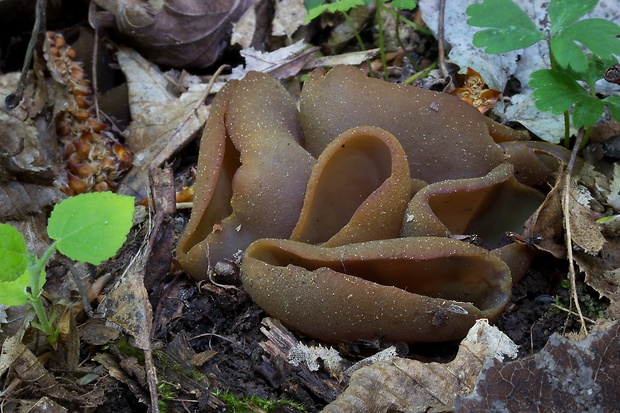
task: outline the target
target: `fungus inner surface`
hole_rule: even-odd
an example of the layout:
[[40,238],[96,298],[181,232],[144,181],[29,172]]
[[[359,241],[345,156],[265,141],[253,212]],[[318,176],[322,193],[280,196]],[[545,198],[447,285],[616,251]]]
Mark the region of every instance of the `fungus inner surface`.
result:
[[386,286],[392,286],[409,292],[434,298],[470,302],[483,311],[496,306],[498,301],[505,300],[505,295],[498,284],[502,283],[502,268],[490,264],[488,254],[483,255],[474,253],[449,256],[440,256],[412,259],[407,257],[387,258],[380,257],[360,258],[356,260],[342,260],[329,257],[306,257],[297,252],[276,248],[255,246],[251,253],[251,257],[277,267],[299,267],[309,271],[314,271],[320,268],[328,268],[338,273],[345,274]]
[[364,136],[345,141],[332,153],[330,158],[321,171],[322,180],[314,175],[310,179],[316,178],[316,187],[313,198],[305,201],[313,203],[312,207],[307,210],[308,216],[304,217],[303,223],[294,231],[303,233],[303,241],[314,244],[324,243],[332,237],[349,222],[362,203],[390,177],[392,168],[391,153],[385,142],[378,138],[370,135]]

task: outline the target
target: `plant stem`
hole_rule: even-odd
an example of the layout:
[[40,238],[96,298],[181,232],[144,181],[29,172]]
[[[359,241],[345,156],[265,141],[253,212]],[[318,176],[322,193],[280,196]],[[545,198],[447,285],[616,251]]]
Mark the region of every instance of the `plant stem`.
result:
[[384,42],[383,29],[383,24],[381,16],[381,12],[382,6],[381,0],[375,0],[376,8],[376,17],[378,28],[380,54],[380,56],[383,68],[383,75],[385,81],[389,81],[389,77],[388,75],[386,54]]
[[563,112],[565,128],[564,135],[564,144],[565,148],[569,149],[570,147],[570,115],[568,111]]
[[395,15],[395,24],[396,28],[395,33],[397,42],[401,48],[416,72],[420,71],[420,68],[415,60],[411,54],[407,50],[401,39],[400,35],[401,9],[397,9],[397,13]]
[[[362,39],[359,32],[356,27],[354,23],[350,17],[347,12],[341,12],[343,15],[346,21],[350,27],[356,39],[361,50],[364,51],[366,50]],[[370,77],[374,77],[372,66],[370,62],[371,61],[367,61]]]
[[57,332],[51,324],[43,305],[41,297],[43,291],[41,283],[41,275],[49,258],[57,249],[55,241],[48,248],[40,259],[36,259],[35,263],[29,268],[30,276],[30,284],[31,296],[29,300],[37,315],[41,328],[48,337],[48,342],[53,345],[57,339]]

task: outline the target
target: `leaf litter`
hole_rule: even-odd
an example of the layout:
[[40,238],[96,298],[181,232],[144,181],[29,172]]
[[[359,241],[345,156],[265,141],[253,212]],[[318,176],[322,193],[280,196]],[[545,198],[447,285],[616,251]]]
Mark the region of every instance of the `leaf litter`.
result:
[[[499,331],[492,342],[483,340],[494,328],[476,326],[461,344],[453,361],[441,363],[420,362],[400,357],[363,367],[335,386],[321,367],[306,378],[306,384],[284,383],[285,393],[310,402],[321,393],[323,403],[330,401],[347,388],[325,411],[354,411],[354,406],[374,404],[377,410],[399,407],[424,406],[431,409],[452,409],[454,398],[426,399],[425,391],[438,389],[442,396],[459,394],[456,409],[470,409],[485,403],[496,403],[500,388],[494,388],[493,374],[513,370],[517,379],[505,384],[513,389],[523,383],[539,386],[559,380],[551,373],[574,366],[616,365],[619,361],[602,356],[618,344],[610,338],[617,334],[618,323],[597,324],[597,330],[580,343],[554,335],[545,349],[533,356],[515,361],[501,361],[498,342],[506,343],[514,355],[514,343]],[[192,140],[208,115],[208,106],[200,105],[206,97],[207,81],[200,81],[184,88],[175,84],[175,74],[165,73],[131,49],[121,49],[119,61],[130,86],[131,125],[124,131],[126,141],[136,152],[135,185],[128,178],[125,192],[146,195],[150,167],[158,167]],[[583,172],[574,177],[570,205],[573,240],[578,247],[574,258],[586,276],[585,282],[611,301],[606,315],[611,319],[620,317],[619,290],[620,246],[615,235],[594,219],[620,213],[618,206],[618,171],[611,180],[602,175],[590,176]],[[164,320],[186,319],[184,328],[199,335],[204,311],[216,320],[218,312],[229,311],[229,336],[208,335],[186,339],[182,329],[166,350],[183,356],[177,360],[187,371],[173,380],[181,383],[194,371],[184,362],[196,356],[191,347],[230,340],[229,345],[219,347],[219,353],[208,359],[224,367],[226,351],[247,362],[247,356],[240,350],[245,338],[258,332],[257,320],[242,292],[225,290],[214,284],[202,286],[202,298],[192,303],[187,299],[198,290],[189,285],[176,286],[173,298],[186,304],[186,313],[174,312]],[[115,286],[94,300],[104,299],[98,311],[135,339],[134,346],[151,352],[151,336],[157,335],[152,324],[151,305],[144,283],[145,256],[135,258],[135,243],[131,254],[137,267],[122,274],[119,268],[109,268],[116,276]],[[100,373],[98,384],[85,400],[63,387],[49,371],[33,357],[38,349],[25,351],[22,331],[17,342],[5,338],[0,364],[4,372],[15,363],[18,378],[29,380],[28,371],[36,372],[38,380],[44,380],[50,396],[85,405],[102,403],[102,396],[113,384]],[[311,45],[300,43],[290,48],[281,48],[268,52],[245,48],[246,70],[284,67],[282,77],[294,76],[304,67],[316,65],[311,52],[303,53]],[[562,256],[564,246],[561,222],[561,184],[559,180],[532,224],[530,238],[543,234],[541,242],[534,245]],[[96,358],[109,374],[127,385],[140,403],[148,404],[147,382],[140,378],[146,371],[140,363],[118,350],[120,346],[114,343],[115,354],[99,353]],[[476,58],[472,50],[465,49],[478,62],[490,62],[480,71],[488,84],[502,88],[511,73],[522,79],[544,60],[544,50],[534,50],[532,55],[522,54],[519,63],[510,58]],[[526,92],[508,108],[499,109],[501,119],[518,121],[541,136],[550,136],[556,126],[550,118],[536,123],[539,112],[527,114],[533,104]],[[77,333],[91,327],[88,336],[99,335],[106,338],[100,344],[113,343],[119,332],[93,320],[75,330],[73,315],[65,311],[63,321],[68,352],[63,352],[64,361],[75,360]],[[263,379],[274,387],[295,376],[290,369],[279,363],[288,362],[288,356],[263,343],[263,349],[272,349],[273,364],[263,360],[254,366]],[[28,192],[48,187],[12,180],[4,193],[16,193],[0,204],[8,211],[29,203]],[[280,35],[292,37],[301,21],[293,12],[300,2],[292,2],[290,17],[282,17]],[[582,375],[575,379],[576,389],[596,388],[604,390],[609,383],[596,381],[597,377]],[[370,388],[402,393],[398,401],[369,397],[369,384],[363,380],[370,380]],[[226,387],[238,381],[228,382],[211,366],[206,369],[210,381]],[[598,12],[617,22],[619,11],[603,3]],[[563,400],[578,409],[594,399],[580,400],[566,394]],[[42,198],[41,206],[33,205],[33,212],[58,201],[53,192]],[[36,134],[32,116],[22,114],[17,126],[29,125],[31,135]],[[420,4],[427,22],[434,20],[430,2],[422,0]],[[31,160],[21,166],[29,175],[40,174]],[[524,407],[527,394],[520,398],[515,393],[510,406]],[[354,52],[348,63],[359,64],[359,56],[368,58],[369,52]],[[519,382],[524,372],[541,378],[538,382]],[[448,32],[446,36],[456,54],[461,43]],[[184,391],[197,397],[205,386],[199,384]],[[448,12],[448,27],[463,28],[464,20],[451,20]],[[214,409],[223,406],[210,396],[204,405]],[[21,144],[11,137],[9,151]],[[29,149],[23,153],[33,159],[38,154]],[[211,93],[216,92],[223,82],[212,84]],[[269,387],[262,384],[253,389],[260,392]],[[464,43],[472,36],[467,33],[460,41]],[[15,171],[9,168],[8,175],[15,179]],[[280,5],[280,17],[288,8]],[[591,195],[583,200],[583,188]],[[323,59],[342,59],[344,54]],[[356,354],[350,349],[340,354]],[[325,386],[317,390],[317,380]],[[156,360],[159,369],[164,365]]]

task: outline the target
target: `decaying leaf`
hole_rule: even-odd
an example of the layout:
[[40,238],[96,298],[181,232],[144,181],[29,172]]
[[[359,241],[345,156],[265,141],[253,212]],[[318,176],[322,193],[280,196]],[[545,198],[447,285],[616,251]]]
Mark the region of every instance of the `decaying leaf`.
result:
[[359,6],[355,7],[348,12],[349,18],[346,20],[342,21],[331,30],[329,37],[324,46],[325,54],[332,55],[337,55],[349,42],[355,38],[355,30],[360,31],[372,20],[375,15],[375,6],[372,1],[368,6]]
[[561,259],[566,257],[566,248],[564,244],[563,239],[562,196],[563,180],[560,174],[553,187],[547,194],[546,198],[537,210],[526,223],[524,234],[525,238],[529,240],[537,240],[534,244],[535,248],[545,251]]
[[609,188],[607,191],[603,191],[606,197],[607,204],[612,207],[617,211],[620,212],[620,163],[614,163],[613,176],[609,184]]
[[[473,35],[479,28],[468,25],[465,9],[472,4],[472,0],[453,0],[445,11],[445,40],[452,46],[448,58],[462,68],[471,67],[480,73],[492,89],[503,90],[509,77],[513,76],[520,81],[523,88],[519,94],[512,97],[510,106],[498,103],[495,107],[495,113],[505,121],[518,122],[546,141],[557,143],[564,135],[564,121],[562,116],[554,116],[550,113],[538,110],[532,97],[533,88],[527,87],[531,72],[549,67],[549,50],[546,42],[540,42],[526,49],[494,55],[486,54],[483,48],[474,47],[472,43]],[[547,0],[516,0],[515,2],[542,27],[549,22],[547,15]],[[601,18],[620,23],[620,10],[618,3],[601,2],[584,18]],[[439,10],[439,2],[435,0],[420,0],[419,5],[425,21],[433,31],[437,34]],[[618,90],[616,85],[600,80],[597,84],[597,92]],[[541,29],[548,30],[547,26]]]
[[302,0],[279,0],[275,2],[275,15],[272,24],[272,35],[277,36],[285,36],[290,39],[293,34],[300,26],[304,24],[304,20],[307,15],[306,9]]
[[[278,369],[278,374],[284,377],[292,374],[298,377],[297,383],[292,383],[282,382],[282,390],[294,392],[301,387],[307,389],[319,399],[328,402],[332,401],[343,391],[343,387],[338,381],[328,378],[324,375],[310,370],[307,363],[303,362],[296,366],[291,365],[289,355],[292,349],[301,346],[299,340],[278,320],[266,316],[262,321],[261,332],[267,337],[266,341],[259,343],[260,347],[275,360],[280,360],[276,365]],[[338,367],[335,367],[334,372],[340,371]],[[330,358],[334,360],[335,356]]]
[[131,267],[117,282],[99,306],[97,312],[101,314],[104,319],[117,325],[134,338],[136,348],[143,349],[150,349],[150,335],[152,320],[152,311],[146,290],[143,283],[143,274],[139,268],[142,264],[138,263]]
[[246,49],[241,51],[241,55],[245,58],[246,62],[244,67],[239,66],[232,69],[232,79],[242,79],[248,71],[257,71],[267,73],[277,79],[282,79],[294,76],[311,60],[313,55],[318,49],[317,47],[311,47],[304,41],[299,41],[289,46],[283,47],[272,52],[262,52],[258,51],[253,48]]
[[185,67],[207,67],[214,63],[228,42],[232,25],[255,0],[218,0],[214,1],[186,0],[167,0],[158,2],[118,0],[95,0],[97,5],[110,12],[114,13],[119,31],[131,38],[135,47],[151,61],[159,64],[178,68]]
[[456,395],[466,396],[473,390],[476,379],[486,360],[501,362],[504,356],[515,357],[517,353],[517,346],[506,336],[496,328],[491,326],[484,320],[478,320],[461,344],[456,358],[451,363],[426,363],[398,357],[390,361],[383,361],[360,369],[352,375],[348,388],[332,403],[325,408],[322,412],[333,413],[370,411],[380,413],[399,411],[414,412],[431,412],[448,411],[452,409]]
[[462,100],[477,108],[483,114],[491,110],[496,102],[500,99],[501,93],[499,90],[493,89],[489,89],[481,75],[471,68],[467,68],[467,71],[465,75],[456,75],[460,86],[453,90],[450,94],[458,96]]
[[594,255],[600,252],[605,242],[605,239],[594,219],[590,210],[578,201],[579,193],[575,186],[571,184],[570,193],[570,202],[569,206],[571,233],[571,237],[573,242],[589,254]]
[[[192,85],[185,93],[173,93],[173,84],[156,66],[131,49],[121,48],[118,53],[118,60],[127,79],[129,91],[129,100],[132,122],[125,131],[127,145],[134,154],[134,167],[127,175],[119,187],[119,192],[124,194],[145,196],[148,183],[148,170],[160,166],[175,153],[184,147],[205,122],[208,115],[208,108],[203,104],[207,85],[201,84]],[[218,92],[221,83],[212,88],[211,92]]]
[[22,411],[30,413],[36,413],[40,412],[51,413],[64,413],[69,411],[53,400],[47,397],[43,397],[31,404],[27,402],[21,404]]
[[[33,76],[28,76],[27,81],[27,87],[24,93],[23,104],[8,112],[4,105],[0,105],[0,179],[17,179],[31,181],[51,183],[56,175],[55,171],[58,167],[58,154],[54,136],[49,132],[44,116],[37,116],[38,107],[41,103],[42,98],[37,94],[39,90]],[[19,77],[19,73],[10,73],[0,77],[0,96],[6,96],[15,91]]]
[[47,207],[51,207],[66,197],[61,191],[54,187],[4,180],[0,180],[0,221],[5,222],[9,220],[24,220],[28,215],[39,214]]
[[607,412],[616,411],[620,403],[620,394],[616,385],[620,382],[620,320],[611,322],[606,321],[598,325],[596,330],[583,340],[573,341],[556,334],[552,335],[543,349],[535,355],[514,361],[504,363],[496,359],[488,359],[472,393],[467,397],[458,396],[455,407],[457,412],[494,411],[525,412],[532,411],[545,412],[560,411],[583,412],[588,411]]

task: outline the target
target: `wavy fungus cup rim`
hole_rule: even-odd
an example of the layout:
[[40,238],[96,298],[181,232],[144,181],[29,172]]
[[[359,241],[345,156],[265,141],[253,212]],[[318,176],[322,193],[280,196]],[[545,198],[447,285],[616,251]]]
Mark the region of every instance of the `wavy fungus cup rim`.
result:
[[450,239],[437,237],[417,237],[373,241],[330,248],[315,246],[290,240],[264,239],[256,241],[247,249],[241,264],[241,273],[244,286],[255,302],[271,315],[281,320],[284,324],[313,338],[331,342],[380,338],[387,341],[420,342],[440,342],[462,338],[477,318],[497,319],[510,298],[511,278],[509,267],[489,251],[473,245]]
[[[527,137],[490,120],[456,97],[368,78],[357,68],[338,66],[326,73],[316,69],[303,86],[298,110],[291,96],[275,78],[251,71],[243,80],[231,82],[216,95],[203,135],[199,156],[195,203],[189,223],[177,247],[178,262],[194,279],[208,279],[217,262],[238,262],[239,255],[246,251],[241,263],[242,281],[253,299],[271,315],[311,337],[333,342],[378,337],[393,341],[443,341],[462,338],[477,317],[496,318],[510,296],[511,269],[520,275],[530,260],[525,246],[505,248],[496,254],[461,241],[434,237],[404,238],[400,231],[411,193],[430,183],[459,179],[478,179],[497,168],[507,170],[506,162],[515,165],[515,179],[530,186],[542,186],[566,154],[524,141]],[[358,198],[327,233],[316,237],[294,231],[303,226],[304,201],[319,184],[325,165],[344,175],[346,170],[314,158],[338,159],[335,154],[321,154],[338,137],[354,129],[379,135],[386,146],[376,145],[378,158],[391,158],[390,168],[381,166],[375,187],[357,192]],[[399,252],[408,256],[432,253],[447,262],[464,261],[481,276],[462,271],[462,263],[441,271],[443,283],[425,283],[425,290],[404,285],[402,271],[383,277],[383,284],[350,275],[358,263],[378,267]],[[264,251],[294,253],[315,264],[305,269],[299,265],[274,265]],[[445,235],[446,224],[438,221],[434,233],[417,235]],[[335,209],[345,202],[332,198],[322,204]],[[346,288],[334,288],[335,280],[356,289],[353,297]],[[464,287],[458,277],[485,281]],[[458,255],[469,251],[477,257],[474,264]],[[308,311],[319,320],[318,327],[308,326]],[[476,292],[475,299],[461,296],[462,291]],[[395,177],[389,190],[383,185]],[[383,221],[387,215],[396,217],[388,223]],[[429,281],[435,273],[426,271]]]

